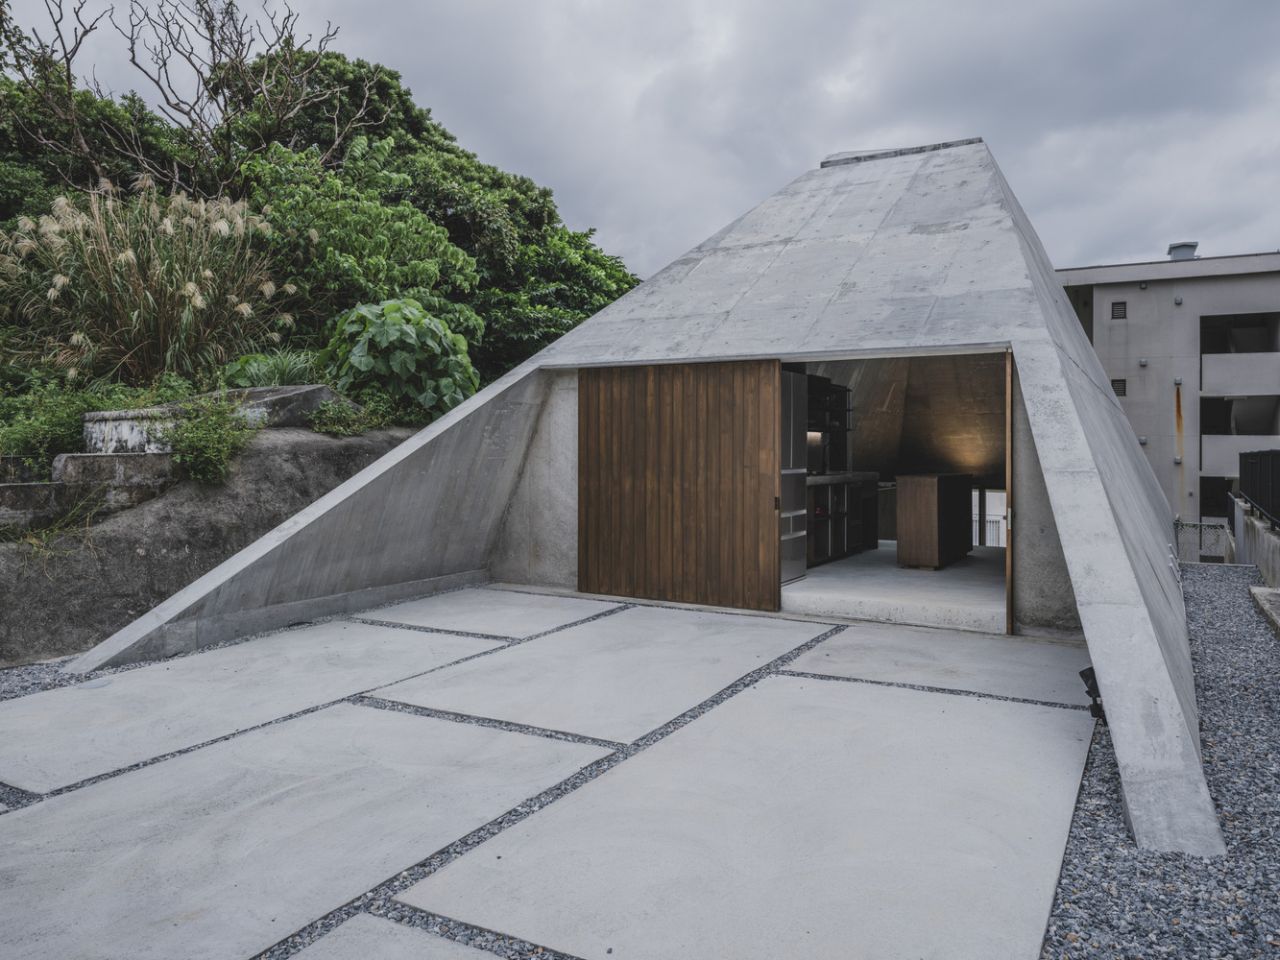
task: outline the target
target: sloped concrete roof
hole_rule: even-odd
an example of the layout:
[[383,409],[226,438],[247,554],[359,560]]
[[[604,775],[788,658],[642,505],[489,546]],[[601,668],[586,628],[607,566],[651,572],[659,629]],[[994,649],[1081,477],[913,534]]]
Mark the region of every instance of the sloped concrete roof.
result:
[[930,352],[979,346],[1001,347],[1015,339],[1045,339],[1047,333],[1035,307],[1038,301],[1007,189],[984,142],[963,140],[955,147],[878,153],[856,163],[839,164],[806,173],[551,346],[539,358],[543,364],[571,366],[759,356],[822,357]]
[[1042,247],[984,142],[975,139],[908,149],[841,154],[802,176],[514,371],[282,526],[81,658],[78,670],[214,641],[234,632],[264,629],[280,616],[337,612],[408,589],[405,585],[482,568],[521,462],[541,395],[538,368],[749,358],[823,359],[1011,349],[1089,648],[1102,688],[1135,836],[1144,847],[1207,854],[1223,853],[1222,839],[1200,765],[1193,677],[1177,568],[1168,546],[1173,528],[1166,502]]
[[1102,687],[1135,832],[1143,846],[1220,853],[1223,843],[1200,765],[1194,683],[1177,567],[1171,556],[1172,519],[1167,503],[1029,220],[1018,203],[985,143],[976,139],[902,150],[837,155],[821,168],[808,172],[542,352],[541,363],[565,367],[761,357],[797,359],[1012,350],[1089,648]]

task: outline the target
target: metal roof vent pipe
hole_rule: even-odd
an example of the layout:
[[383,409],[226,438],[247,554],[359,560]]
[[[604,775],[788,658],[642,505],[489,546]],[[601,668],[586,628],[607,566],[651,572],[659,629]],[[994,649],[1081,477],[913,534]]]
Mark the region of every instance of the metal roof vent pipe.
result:
[[1196,251],[1198,247],[1198,242],[1192,241],[1184,241],[1170,244],[1167,252],[1170,259],[1175,261],[1196,259]]

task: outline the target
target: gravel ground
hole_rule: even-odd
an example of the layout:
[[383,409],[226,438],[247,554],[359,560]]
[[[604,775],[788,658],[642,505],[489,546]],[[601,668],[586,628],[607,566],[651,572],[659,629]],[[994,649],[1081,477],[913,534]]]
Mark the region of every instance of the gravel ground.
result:
[[1208,784],[1222,821],[1228,855],[1208,860],[1184,855],[1139,852],[1122,818],[1119,777],[1108,732],[1100,728],[1089,755],[1041,958],[1248,958],[1280,956],[1280,643],[1254,605],[1247,587],[1261,582],[1255,567],[1188,564],[1182,570],[1196,676],[1203,751]]
[[0,669],[0,701],[22,696],[65,685],[79,678],[72,678],[61,671],[61,666],[73,658],[65,657],[22,666]]

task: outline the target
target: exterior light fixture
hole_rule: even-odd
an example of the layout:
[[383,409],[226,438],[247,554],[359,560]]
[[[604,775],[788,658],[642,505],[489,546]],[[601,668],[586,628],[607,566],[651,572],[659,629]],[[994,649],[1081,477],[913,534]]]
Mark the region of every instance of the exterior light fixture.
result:
[[1148,287],[1148,281],[1141,281],[1138,285],[1140,290],[1146,290]]
[[1174,300],[1175,306],[1181,306],[1183,302],[1182,296],[1175,296]]
[[1182,457],[1180,456],[1175,456],[1174,459],[1174,463],[1177,464],[1181,464],[1182,462]]
[[1139,366],[1144,368],[1148,366],[1148,359],[1144,357],[1138,360]]
[[1174,380],[1175,385],[1181,386],[1184,380],[1180,377],[1175,377]]
[[1139,436],[1138,441],[1141,446],[1147,446],[1148,440],[1147,436]]

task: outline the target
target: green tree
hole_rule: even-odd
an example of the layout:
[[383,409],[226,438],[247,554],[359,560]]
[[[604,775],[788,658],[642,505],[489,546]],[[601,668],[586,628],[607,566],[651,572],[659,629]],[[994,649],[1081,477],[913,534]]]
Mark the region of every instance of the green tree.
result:
[[454,332],[478,340],[483,326],[463,298],[476,286],[475,261],[449,241],[448,232],[408,203],[385,198],[399,186],[402,176],[385,171],[384,165],[392,145],[389,139],[373,143],[357,138],[340,173],[325,169],[315,148],[299,154],[278,145],[246,164],[245,173],[254,206],[269,212],[274,231],[267,243],[279,268],[284,270],[297,288],[295,316],[303,332],[315,338],[326,333],[328,324],[341,312],[358,304],[410,297],[419,301],[448,323]]
[[473,361],[486,379],[493,379],[546,346],[633,287],[637,281],[618,258],[604,253],[592,241],[592,231],[577,232],[558,225],[543,232],[538,242],[522,245],[511,270],[498,283],[481,291],[475,308],[486,321],[486,335],[472,352]]
[[[382,178],[376,188],[384,202],[404,201],[447,230],[450,242],[474,259],[476,279],[465,292],[451,291],[449,299],[470,305],[484,323],[483,337],[466,330],[473,359],[484,381],[494,379],[626,292],[638,282],[618,258],[608,255],[593,242],[593,231],[572,231],[563,224],[551,191],[531,180],[484,163],[466,149],[423,108],[418,107],[394,70],[331,52],[319,54],[318,82],[345,89],[348,99],[366,107],[362,118],[369,136],[395,140],[380,158]],[[275,133],[283,141],[312,144],[322,154],[329,149],[334,124],[320,104],[297,113]],[[340,167],[342,179],[359,183],[361,178],[348,161]]]
[[[337,315],[357,304],[412,296],[466,339],[483,380],[493,379],[625,292],[638,280],[595,244],[592,231],[572,231],[563,223],[549,188],[481,161],[418,104],[395,70],[328,50],[332,29],[312,44],[295,34],[296,16],[289,8],[258,24],[225,0],[128,0],[122,31],[126,52],[158,96],[159,116],[132,93],[118,99],[79,87],[73,63],[82,41],[98,23],[48,29],[46,42],[0,15],[0,227],[45,209],[51,197],[69,186],[92,190],[102,177],[124,184],[144,172],[162,186],[269,206],[276,232],[268,244],[274,276],[295,277],[299,292],[289,301],[303,345],[320,345]],[[144,46],[171,33],[163,63],[147,60]]]

